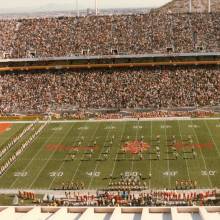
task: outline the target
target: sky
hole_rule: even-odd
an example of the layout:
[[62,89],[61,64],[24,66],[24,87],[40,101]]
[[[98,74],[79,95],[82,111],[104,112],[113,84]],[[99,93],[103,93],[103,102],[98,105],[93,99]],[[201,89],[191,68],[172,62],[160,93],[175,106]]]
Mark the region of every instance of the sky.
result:
[[[44,7],[50,8],[54,5],[70,5],[74,8],[76,6],[76,2],[77,0],[0,0],[0,12],[1,14],[1,9],[8,9],[29,8],[36,9]],[[172,0],[97,0],[98,2],[99,8],[128,8],[132,7],[136,8],[141,7],[157,7],[162,5]],[[78,0],[79,8],[81,9],[92,8],[94,7],[94,1],[96,0]]]

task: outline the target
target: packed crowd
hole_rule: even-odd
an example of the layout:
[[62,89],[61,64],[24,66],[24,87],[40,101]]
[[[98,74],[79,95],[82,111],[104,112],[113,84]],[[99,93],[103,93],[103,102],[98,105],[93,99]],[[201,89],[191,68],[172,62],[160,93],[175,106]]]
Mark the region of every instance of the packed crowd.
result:
[[172,14],[152,12],[147,14],[99,16],[71,17],[36,18],[30,19],[4,20],[0,20],[0,55],[2,58],[49,57],[69,56],[80,55],[99,55],[122,54],[168,53],[197,52],[216,52],[220,50],[220,32],[219,28],[220,18],[219,13],[214,13]]
[[203,205],[207,204],[211,200],[216,200],[216,190],[208,191],[198,191],[194,190],[188,191],[181,191],[181,192],[169,190],[161,190],[156,191],[149,191],[137,193],[137,192],[122,191],[108,192],[99,192],[98,190],[96,194],[73,192],[66,192],[65,197],[61,198],[52,197],[52,199],[46,201],[53,205],[58,206],[56,205],[65,206],[177,206],[192,205],[196,204],[199,205]]
[[31,142],[33,142],[33,141],[39,134],[44,128],[47,124],[48,123],[47,121],[43,123],[40,127],[36,129],[32,135],[23,143],[21,145],[6,161],[2,161],[4,162],[0,165],[0,176],[2,176],[7,169],[13,164],[21,153],[28,147],[29,147]]
[[214,115],[214,112],[212,111],[203,110],[187,111],[169,111],[163,110],[165,111],[159,111],[141,112],[133,112],[132,115],[133,118],[155,118],[172,117],[208,117]]
[[23,113],[30,114],[69,111],[76,109],[114,109],[155,108],[153,109],[184,107],[191,107],[214,106],[218,105],[220,100],[220,75],[218,66],[188,66],[186,67],[168,67],[125,69],[82,70],[76,71],[72,70],[57,70],[53,72],[45,71],[24,73],[26,72],[8,73],[0,74],[0,115],[15,113]]

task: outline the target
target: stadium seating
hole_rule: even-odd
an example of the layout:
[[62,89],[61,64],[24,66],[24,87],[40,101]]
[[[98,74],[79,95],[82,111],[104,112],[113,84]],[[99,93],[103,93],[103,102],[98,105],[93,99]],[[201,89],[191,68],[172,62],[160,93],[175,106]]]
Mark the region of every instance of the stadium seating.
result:
[[49,57],[70,56],[81,55],[104,55],[127,54],[166,53],[208,52],[220,52],[220,32],[219,28],[220,18],[219,13],[212,13],[174,14],[153,12],[146,14],[101,16],[71,17],[63,17],[41,18],[9,20],[0,20],[0,35],[1,39],[0,50],[0,58]]
[[0,111],[1,115],[12,113],[22,113],[29,114],[51,112],[58,112],[64,109],[101,109],[105,108],[112,109],[135,108],[146,108],[150,107],[156,109],[174,107],[190,107],[215,106],[219,104],[220,97],[219,88],[220,80],[218,66],[198,66],[196,67],[189,66],[185,67],[170,67],[123,69],[83,70],[76,71],[72,70],[59,70],[52,72],[47,71],[33,72],[27,73],[23,72],[0,74],[1,88]]

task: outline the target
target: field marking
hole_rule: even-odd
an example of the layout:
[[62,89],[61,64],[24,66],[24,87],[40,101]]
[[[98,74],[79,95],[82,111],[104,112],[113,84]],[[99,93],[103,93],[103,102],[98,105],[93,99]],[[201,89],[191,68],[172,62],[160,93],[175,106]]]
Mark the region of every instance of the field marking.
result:
[[[151,126],[150,127],[151,127],[151,132],[150,132],[151,134],[150,134],[150,137],[152,141],[152,138],[153,138],[153,124],[151,120]],[[151,158],[150,159],[149,161],[150,161],[150,173],[148,175],[151,174],[152,175],[152,167],[151,166],[153,165],[151,164]],[[149,189],[151,188],[151,178],[149,178]],[[152,157],[150,156],[150,157]]]
[[[82,123],[87,122],[91,123],[98,122],[104,122],[102,123],[109,122],[123,122],[136,121],[139,119],[135,118],[124,118],[122,119],[105,119],[99,120],[95,119],[83,120],[58,120],[60,121],[55,120],[51,120],[50,123]],[[156,117],[154,118],[140,118],[139,121],[174,121],[178,120],[183,121],[189,121],[206,120],[220,120],[220,117],[210,118],[200,118],[182,117]],[[25,121],[27,120],[21,121],[13,121],[9,120],[11,121],[0,121],[0,125],[1,123],[5,123],[20,124],[25,123],[30,124],[28,123],[32,123],[35,121]],[[44,123],[45,121],[40,120],[38,123]]]
[[139,125],[139,119],[138,121],[138,125],[134,125],[133,128],[133,129],[137,129],[138,130],[143,128],[143,127]]
[[[118,154],[120,150],[120,145],[119,147],[116,154],[115,159],[113,163],[113,167],[111,172],[110,175],[113,176],[115,169],[117,161]],[[121,128],[122,132],[121,137],[120,136],[119,145],[121,143],[121,139],[122,140],[124,135],[127,122],[125,122],[123,128],[122,130]],[[111,178],[109,181],[110,184],[111,180]]]
[[63,130],[63,127],[56,127],[51,129],[53,131],[59,131]]
[[215,176],[215,173],[218,171],[214,170],[201,170],[201,175],[204,176]]
[[200,126],[196,125],[189,124],[188,127],[189,128],[200,128]]
[[[74,173],[71,179],[71,182],[73,182],[78,171],[82,163],[82,161],[80,161],[80,162],[77,167],[77,168]],[[91,135],[90,140],[91,142],[94,138],[95,136],[96,138],[96,134],[100,126],[100,125],[99,123],[97,127],[96,125],[96,128],[92,135]],[[85,156],[84,154],[83,159]]]
[[103,129],[109,130],[110,129],[116,129],[116,127],[114,126],[107,126]]
[[54,176],[58,177],[62,177],[64,173],[59,171],[60,172],[56,171],[53,171],[49,172],[49,174],[50,177],[56,177]]
[[[108,139],[109,134],[111,130],[108,130],[107,134],[105,138],[104,145],[103,146],[104,146],[106,142]],[[94,177],[92,176],[89,183],[88,188],[89,190],[93,181]],[[93,171],[94,172],[96,172],[96,170],[98,166],[100,163],[100,161],[98,161],[97,160],[96,165]],[[103,151],[104,151],[104,147],[101,148],[103,149],[100,151],[99,159],[100,159]]]
[[[25,172],[26,172],[26,171],[29,167],[31,163],[35,160],[34,158],[40,153],[46,143],[48,143],[48,142],[53,135],[55,133],[57,133],[55,131],[52,133],[51,134],[42,145],[41,149],[40,147],[39,149],[31,159],[22,171]],[[18,180],[18,179],[17,177],[13,183],[12,181],[12,185],[11,183],[10,187],[11,189],[14,185]],[[39,135],[37,138],[38,138],[41,136]],[[32,145],[30,146],[33,146],[33,142]]]
[[213,143],[214,144],[219,157],[220,159],[220,152],[214,139],[211,131],[206,121],[204,123],[208,131]]
[[[39,149],[31,159],[28,164],[24,167],[25,168],[21,170],[24,172],[27,170],[34,159],[42,149],[44,147],[44,143],[40,149],[39,147]],[[9,188],[12,188],[14,185],[18,180],[18,178],[16,178],[11,184]],[[50,138],[55,132],[54,131],[48,139],[49,141]],[[36,138],[40,139],[38,138],[44,133],[40,133],[40,135]],[[33,141],[32,144],[29,149],[33,146]],[[37,141],[37,140],[38,139],[34,140]]]
[[173,127],[170,125],[161,125],[160,128],[163,129],[168,129]]
[[[1,158],[2,161],[12,150],[13,152],[15,148],[19,145],[21,144],[19,143],[25,140],[26,140],[28,134],[32,132],[32,130],[30,130],[26,132],[18,141],[13,144],[12,145],[9,149],[9,150],[4,153]],[[20,129],[18,129],[16,133],[11,136],[10,137],[6,143],[6,144],[3,144],[0,148],[1,150],[7,146],[8,143],[9,144],[14,138],[14,136],[16,136],[20,135],[23,131],[24,130],[28,127],[28,124],[25,128],[25,126]]]
[[[84,129],[76,129],[81,131],[79,133],[74,139],[74,141],[73,145],[76,143],[80,136],[81,137],[80,135],[83,133]],[[51,181],[48,187],[49,190],[51,188],[53,184],[56,179],[56,176],[54,176],[54,177]],[[61,169],[65,163],[65,162],[62,158],[62,162],[59,167],[57,171],[58,172],[60,172]],[[67,151],[70,152],[71,152],[71,150]],[[78,162],[81,163],[81,162],[82,161]]]
[[[138,136],[138,132],[140,127],[142,130],[142,126],[139,125],[140,121],[139,123],[139,119],[138,122],[136,126],[132,126],[135,127],[139,128],[137,130],[136,128],[135,140],[137,140]],[[131,170],[131,172],[133,172],[134,166],[134,154],[132,157]]]
[[[199,148],[201,156],[202,156],[203,161],[205,169],[206,170],[208,170],[207,167],[205,159],[202,151],[201,148]],[[197,142],[199,145],[199,140],[194,128],[192,128],[195,138],[196,136]],[[212,187],[213,185],[209,176],[208,175],[208,179],[210,186],[210,188],[214,188]],[[193,124],[193,121],[191,121],[191,124]]]
[[170,176],[175,177],[178,173],[178,171],[167,171],[163,172],[163,175],[166,176]]
[[[45,168],[46,166],[49,162],[52,157],[55,153],[57,151],[53,151],[47,159],[46,161],[41,167],[40,171],[38,171],[38,173],[35,177],[31,183],[28,188],[31,188],[32,186],[36,181],[39,177],[42,172]],[[66,135],[62,136],[64,137],[60,139],[59,144],[63,143],[62,142],[67,136],[74,126],[75,125],[74,123],[66,133]],[[48,138],[46,142],[48,143]]]
[[[188,180],[190,180],[190,177],[188,164],[187,160],[185,160],[187,171],[188,176]],[[181,141],[183,141],[183,138],[181,133],[180,124],[178,120],[178,125],[180,137],[181,137]]]
[[[81,135],[83,133],[84,129],[78,129],[77,127],[77,130],[80,130],[79,134],[75,137],[74,138],[74,145],[76,141],[77,143],[77,141]],[[53,184],[56,179],[57,176],[54,176],[49,185],[48,188],[49,190],[51,188]],[[63,168],[63,166],[65,163],[65,162],[62,158],[62,161],[57,171],[57,172],[61,172],[61,168]],[[71,150],[67,151],[70,152],[71,152]],[[80,162],[81,164],[81,161]]]
[[89,130],[89,127],[88,126],[85,126],[77,128],[77,130]]
[[28,175],[28,172],[21,172],[17,171],[19,172],[14,172],[14,177],[24,177]]
[[[165,138],[165,144],[167,139],[167,134],[166,121],[164,122],[165,124],[165,130],[164,128],[165,132],[165,136],[166,140]],[[169,158],[167,161],[168,170],[170,173],[170,167]],[[170,175],[168,179],[169,181],[169,188],[171,188],[171,180]],[[169,150],[168,146],[167,145],[167,150]]]

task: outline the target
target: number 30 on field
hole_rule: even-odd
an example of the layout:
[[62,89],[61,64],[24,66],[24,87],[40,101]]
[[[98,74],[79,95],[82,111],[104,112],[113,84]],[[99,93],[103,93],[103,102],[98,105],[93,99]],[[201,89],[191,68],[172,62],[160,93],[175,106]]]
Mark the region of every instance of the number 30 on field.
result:
[[63,176],[63,172],[58,172],[52,171],[54,172],[50,172],[49,175],[51,177],[62,177]]

